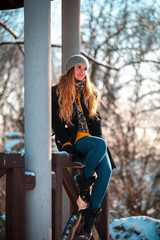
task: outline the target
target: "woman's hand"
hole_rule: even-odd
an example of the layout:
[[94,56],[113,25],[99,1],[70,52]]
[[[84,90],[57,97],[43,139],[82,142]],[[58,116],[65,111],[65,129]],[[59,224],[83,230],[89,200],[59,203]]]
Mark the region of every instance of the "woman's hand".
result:
[[65,145],[62,150],[68,152],[66,153],[73,154],[74,153],[74,149],[72,145]]

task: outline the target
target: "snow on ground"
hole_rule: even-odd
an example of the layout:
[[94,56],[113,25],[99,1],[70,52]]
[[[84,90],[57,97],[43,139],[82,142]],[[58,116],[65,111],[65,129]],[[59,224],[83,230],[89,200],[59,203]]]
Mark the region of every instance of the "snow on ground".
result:
[[110,240],[160,240],[160,220],[157,220],[149,217],[143,216],[137,216],[135,217],[131,217],[118,219],[113,221],[110,225]]

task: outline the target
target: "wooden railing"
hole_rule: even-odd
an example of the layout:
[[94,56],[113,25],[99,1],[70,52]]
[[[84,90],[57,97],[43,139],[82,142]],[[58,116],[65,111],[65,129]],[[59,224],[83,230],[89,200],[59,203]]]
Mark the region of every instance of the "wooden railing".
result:
[[[73,163],[70,155],[63,153],[52,153],[52,171],[56,172],[52,176],[52,240],[75,240],[82,239],[78,236],[82,234],[82,227],[80,209],[81,209],[87,206],[80,198],[76,187],[73,179],[73,175],[81,171],[81,167]],[[34,189],[35,185],[35,176],[25,175],[25,171],[24,156],[18,153],[0,153],[0,178],[6,173],[6,240],[25,240],[25,191]],[[109,204],[108,191],[102,203],[102,210],[99,221],[96,226],[93,230],[92,240],[109,240]],[[62,217],[63,213],[62,204],[64,200],[62,192],[63,186],[71,203],[70,214],[66,227],[62,230]]]
[[5,173],[6,175],[6,213],[5,236],[6,240],[24,240],[25,238],[25,190],[29,190],[34,189],[35,185],[35,176],[26,176],[25,174],[25,170],[24,155],[17,153],[0,153],[0,179]]
[[[56,182],[55,189],[53,189],[53,223],[52,230],[53,238],[51,239],[58,240],[62,239],[65,240],[71,240],[73,239],[75,240],[82,239],[78,236],[82,234],[82,228],[80,210],[86,206],[83,201],[79,198],[78,192],[73,179],[73,175],[80,170],[80,166],[73,163],[72,162],[71,156],[66,154],[60,153],[59,154],[53,153],[52,156],[52,170],[56,172],[55,177]],[[93,230],[93,235],[92,240],[109,240],[109,210],[108,191],[102,203],[102,211],[100,215],[99,221],[96,226]],[[73,210],[69,219],[68,218],[68,223],[64,231],[62,231],[62,189],[63,185],[71,202],[73,206]]]

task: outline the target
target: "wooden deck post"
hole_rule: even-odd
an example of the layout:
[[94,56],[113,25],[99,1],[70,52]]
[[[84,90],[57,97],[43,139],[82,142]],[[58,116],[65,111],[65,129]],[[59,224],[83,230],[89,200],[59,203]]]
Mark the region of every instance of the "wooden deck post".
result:
[[25,187],[24,180],[24,157],[22,154],[14,153],[0,153],[0,177],[2,177],[5,173],[6,175],[6,240],[24,240],[25,238],[25,202],[24,191]]
[[99,220],[96,226],[97,226],[97,227],[101,240],[109,240],[110,231],[109,230],[109,187],[107,191],[107,192],[102,202],[102,209]]
[[9,240],[24,240],[25,238],[25,204],[24,183],[24,168],[12,168],[7,171],[6,176],[6,197],[7,195],[6,204],[6,223],[7,221],[6,228],[6,239]]
[[56,180],[55,197],[55,204],[56,202],[55,209],[55,218],[54,223],[55,221],[55,227],[54,231],[55,235],[52,239],[57,239],[57,240],[62,238],[62,190],[63,174],[63,168],[59,167],[56,170]]

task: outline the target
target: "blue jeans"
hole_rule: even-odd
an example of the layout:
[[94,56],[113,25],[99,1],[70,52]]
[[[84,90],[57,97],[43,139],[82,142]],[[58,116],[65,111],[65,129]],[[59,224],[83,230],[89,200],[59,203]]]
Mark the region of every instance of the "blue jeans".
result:
[[83,169],[83,173],[87,179],[90,179],[93,175],[95,171],[97,175],[98,176],[93,186],[92,190],[90,203],[93,210],[95,210],[99,209],[106,192],[108,186],[112,171],[110,160],[107,154],[107,145],[105,141],[101,138],[92,136],[85,136],[77,141],[75,145],[75,150],[85,155],[85,166]]

